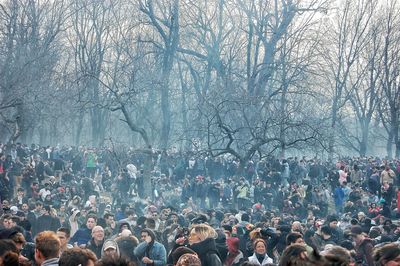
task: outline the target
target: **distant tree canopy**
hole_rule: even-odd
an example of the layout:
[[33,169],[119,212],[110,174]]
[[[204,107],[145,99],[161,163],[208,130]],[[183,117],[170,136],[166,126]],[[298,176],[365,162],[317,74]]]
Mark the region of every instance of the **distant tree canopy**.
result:
[[400,157],[400,70],[400,5],[397,0],[374,1],[294,0],[109,0],[105,1],[85,0],[62,0],[46,1],[24,0],[4,0],[0,5],[0,141],[48,144],[65,143],[75,145],[103,146],[108,140],[140,149],[164,149],[193,150],[213,155],[232,154],[244,164],[255,156],[280,155],[304,153],[332,158],[341,154],[376,155],[383,146],[384,155]]

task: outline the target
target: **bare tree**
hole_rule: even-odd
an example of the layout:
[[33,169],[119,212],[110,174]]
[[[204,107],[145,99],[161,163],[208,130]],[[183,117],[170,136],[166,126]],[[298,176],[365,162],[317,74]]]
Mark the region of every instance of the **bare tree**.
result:
[[329,159],[332,160],[335,152],[337,133],[337,126],[342,114],[341,111],[349,100],[352,93],[352,88],[349,84],[349,77],[363,51],[370,40],[368,32],[370,25],[371,19],[375,9],[376,3],[368,0],[352,1],[346,0],[341,7],[337,10],[337,14],[331,23],[327,23],[326,40],[326,45],[323,46],[322,54],[325,65],[323,72],[325,76],[328,96],[331,100],[331,123],[328,151],[329,151]]
[[393,155],[392,148],[394,142],[396,149],[395,155],[397,159],[400,155],[400,145],[399,128],[400,124],[399,120],[400,110],[400,99],[399,68],[400,40],[399,29],[400,15],[398,1],[389,1],[388,5],[384,10],[382,15],[384,19],[385,27],[383,33],[384,37],[383,56],[383,72],[381,81],[382,89],[382,100],[379,106],[379,112],[381,120],[388,134],[387,147],[387,152],[390,159]]

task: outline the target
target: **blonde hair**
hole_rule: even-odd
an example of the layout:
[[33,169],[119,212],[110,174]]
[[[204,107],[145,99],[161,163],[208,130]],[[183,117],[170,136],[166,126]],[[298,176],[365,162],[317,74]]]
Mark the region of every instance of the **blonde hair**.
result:
[[204,239],[212,238],[216,239],[218,236],[218,235],[214,228],[213,228],[207,224],[199,224],[192,226],[192,227],[190,231],[194,230],[194,231],[199,237],[201,241],[206,240]]

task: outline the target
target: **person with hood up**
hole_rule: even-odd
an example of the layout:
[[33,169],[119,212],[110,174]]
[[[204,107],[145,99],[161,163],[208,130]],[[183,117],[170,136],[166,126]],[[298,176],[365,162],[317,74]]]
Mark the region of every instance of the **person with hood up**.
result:
[[255,264],[253,265],[258,265],[262,266],[273,263],[273,259],[268,256],[267,253],[267,245],[265,241],[263,239],[259,238],[260,239],[256,239],[253,244],[254,250],[254,254],[248,258],[248,260],[249,262]]
[[189,239],[190,248],[195,251],[198,255],[201,261],[201,265],[214,266],[222,266],[222,263],[218,253],[215,240],[218,236],[217,232],[210,226],[206,224],[195,224],[191,229],[189,235]]
[[224,263],[225,266],[236,266],[241,265],[244,259],[243,253],[239,250],[239,242],[240,242],[239,238],[235,237],[232,237],[228,238],[226,242],[227,242],[228,250],[228,254],[227,258]]
[[156,241],[156,237],[154,232],[150,229],[141,229],[141,238],[142,242],[134,249],[134,254],[140,261],[139,265],[143,266],[148,265],[161,266],[166,265],[167,258],[166,255],[166,250],[164,246],[160,243]]

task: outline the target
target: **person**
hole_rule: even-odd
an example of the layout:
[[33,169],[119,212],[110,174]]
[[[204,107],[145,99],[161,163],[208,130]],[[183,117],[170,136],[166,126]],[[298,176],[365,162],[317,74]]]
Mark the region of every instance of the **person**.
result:
[[8,240],[1,239],[0,242],[0,266],[17,266],[24,265],[19,262],[18,251],[15,245],[12,241],[7,239]]
[[217,266],[223,266],[218,253],[215,240],[218,236],[218,235],[214,228],[206,224],[202,223],[201,224],[197,224],[192,227],[189,233],[189,239],[188,237],[190,248],[197,253],[201,261],[202,265]]
[[244,258],[243,254],[239,249],[239,244],[240,242],[239,238],[235,237],[231,237],[226,240],[228,248],[228,254],[226,259],[224,263],[225,266],[237,266],[241,264],[244,260]]
[[57,231],[56,233],[60,241],[61,245],[60,249],[61,251],[61,253],[73,247],[72,245],[68,243],[70,239],[70,231],[69,229],[64,227],[60,227]]
[[92,230],[92,238],[88,242],[86,246],[86,248],[87,248],[94,252],[98,258],[100,258],[103,252],[102,249],[104,243],[105,237],[105,235],[103,227],[99,226],[95,226]]
[[65,250],[62,254],[59,261],[59,266],[74,266],[78,265],[85,266],[94,266],[97,261],[97,257],[96,256],[92,251],[88,249],[84,249],[77,247],[73,247],[73,248]]
[[136,257],[140,260],[139,265],[151,265],[158,266],[165,265],[167,260],[166,255],[166,250],[164,246],[160,243],[156,241],[156,237],[154,232],[150,229],[141,229],[141,238],[142,242],[134,249],[134,253]]
[[70,238],[70,243],[74,245],[75,246],[85,247],[87,243],[91,240],[92,236],[92,230],[96,225],[97,221],[97,217],[93,214],[89,214],[86,218],[86,227],[78,229],[71,239]]
[[273,259],[268,256],[267,253],[267,245],[265,241],[263,239],[259,238],[254,240],[253,245],[254,251],[253,255],[248,258],[248,260],[249,262],[254,264],[255,265],[261,265],[261,266],[273,263]]
[[176,265],[177,266],[202,266],[201,262],[197,255],[193,254],[183,254],[179,259]]
[[375,262],[375,265],[380,266],[396,266],[400,265],[400,246],[396,243],[391,243],[382,246],[378,248],[374,251],[373,257]]
[[120,258],[120,253],[118,245],[114,240],[110,240],[110,239],[105,241],[103,246],[101,254],[101,258],[108,257]]
[[356,225],[351,228],[351,235],[356,244],[355,248],[356,254],[356,263],[360,263],[361,264],[370,266],[374,265],[373,252],[373,244],[372,240],[366,237],[363,233],[361,226],[357,225]]
[[298,244],[295,244],[288,246],[284,251],[281,257],[281,259],[278,266],[295,265],[302,266],[311,265],[309,258],[308,260],[307,250],[305,246],[306,245]]
[[45,206],[43,207],[41,216],[37,218],[36,225],[36,233],[40,233],[40,232],[48,230],[53,231],[55,232],[57,229],[61,227],[60,220],[57,218],[51,216],[51,210],[50,206]]
[[36,236],[35,241],[35,261],[37,265],[42,266],[58,266],[61,244],[59,239],[55,233],[51,231],[43,231]]

